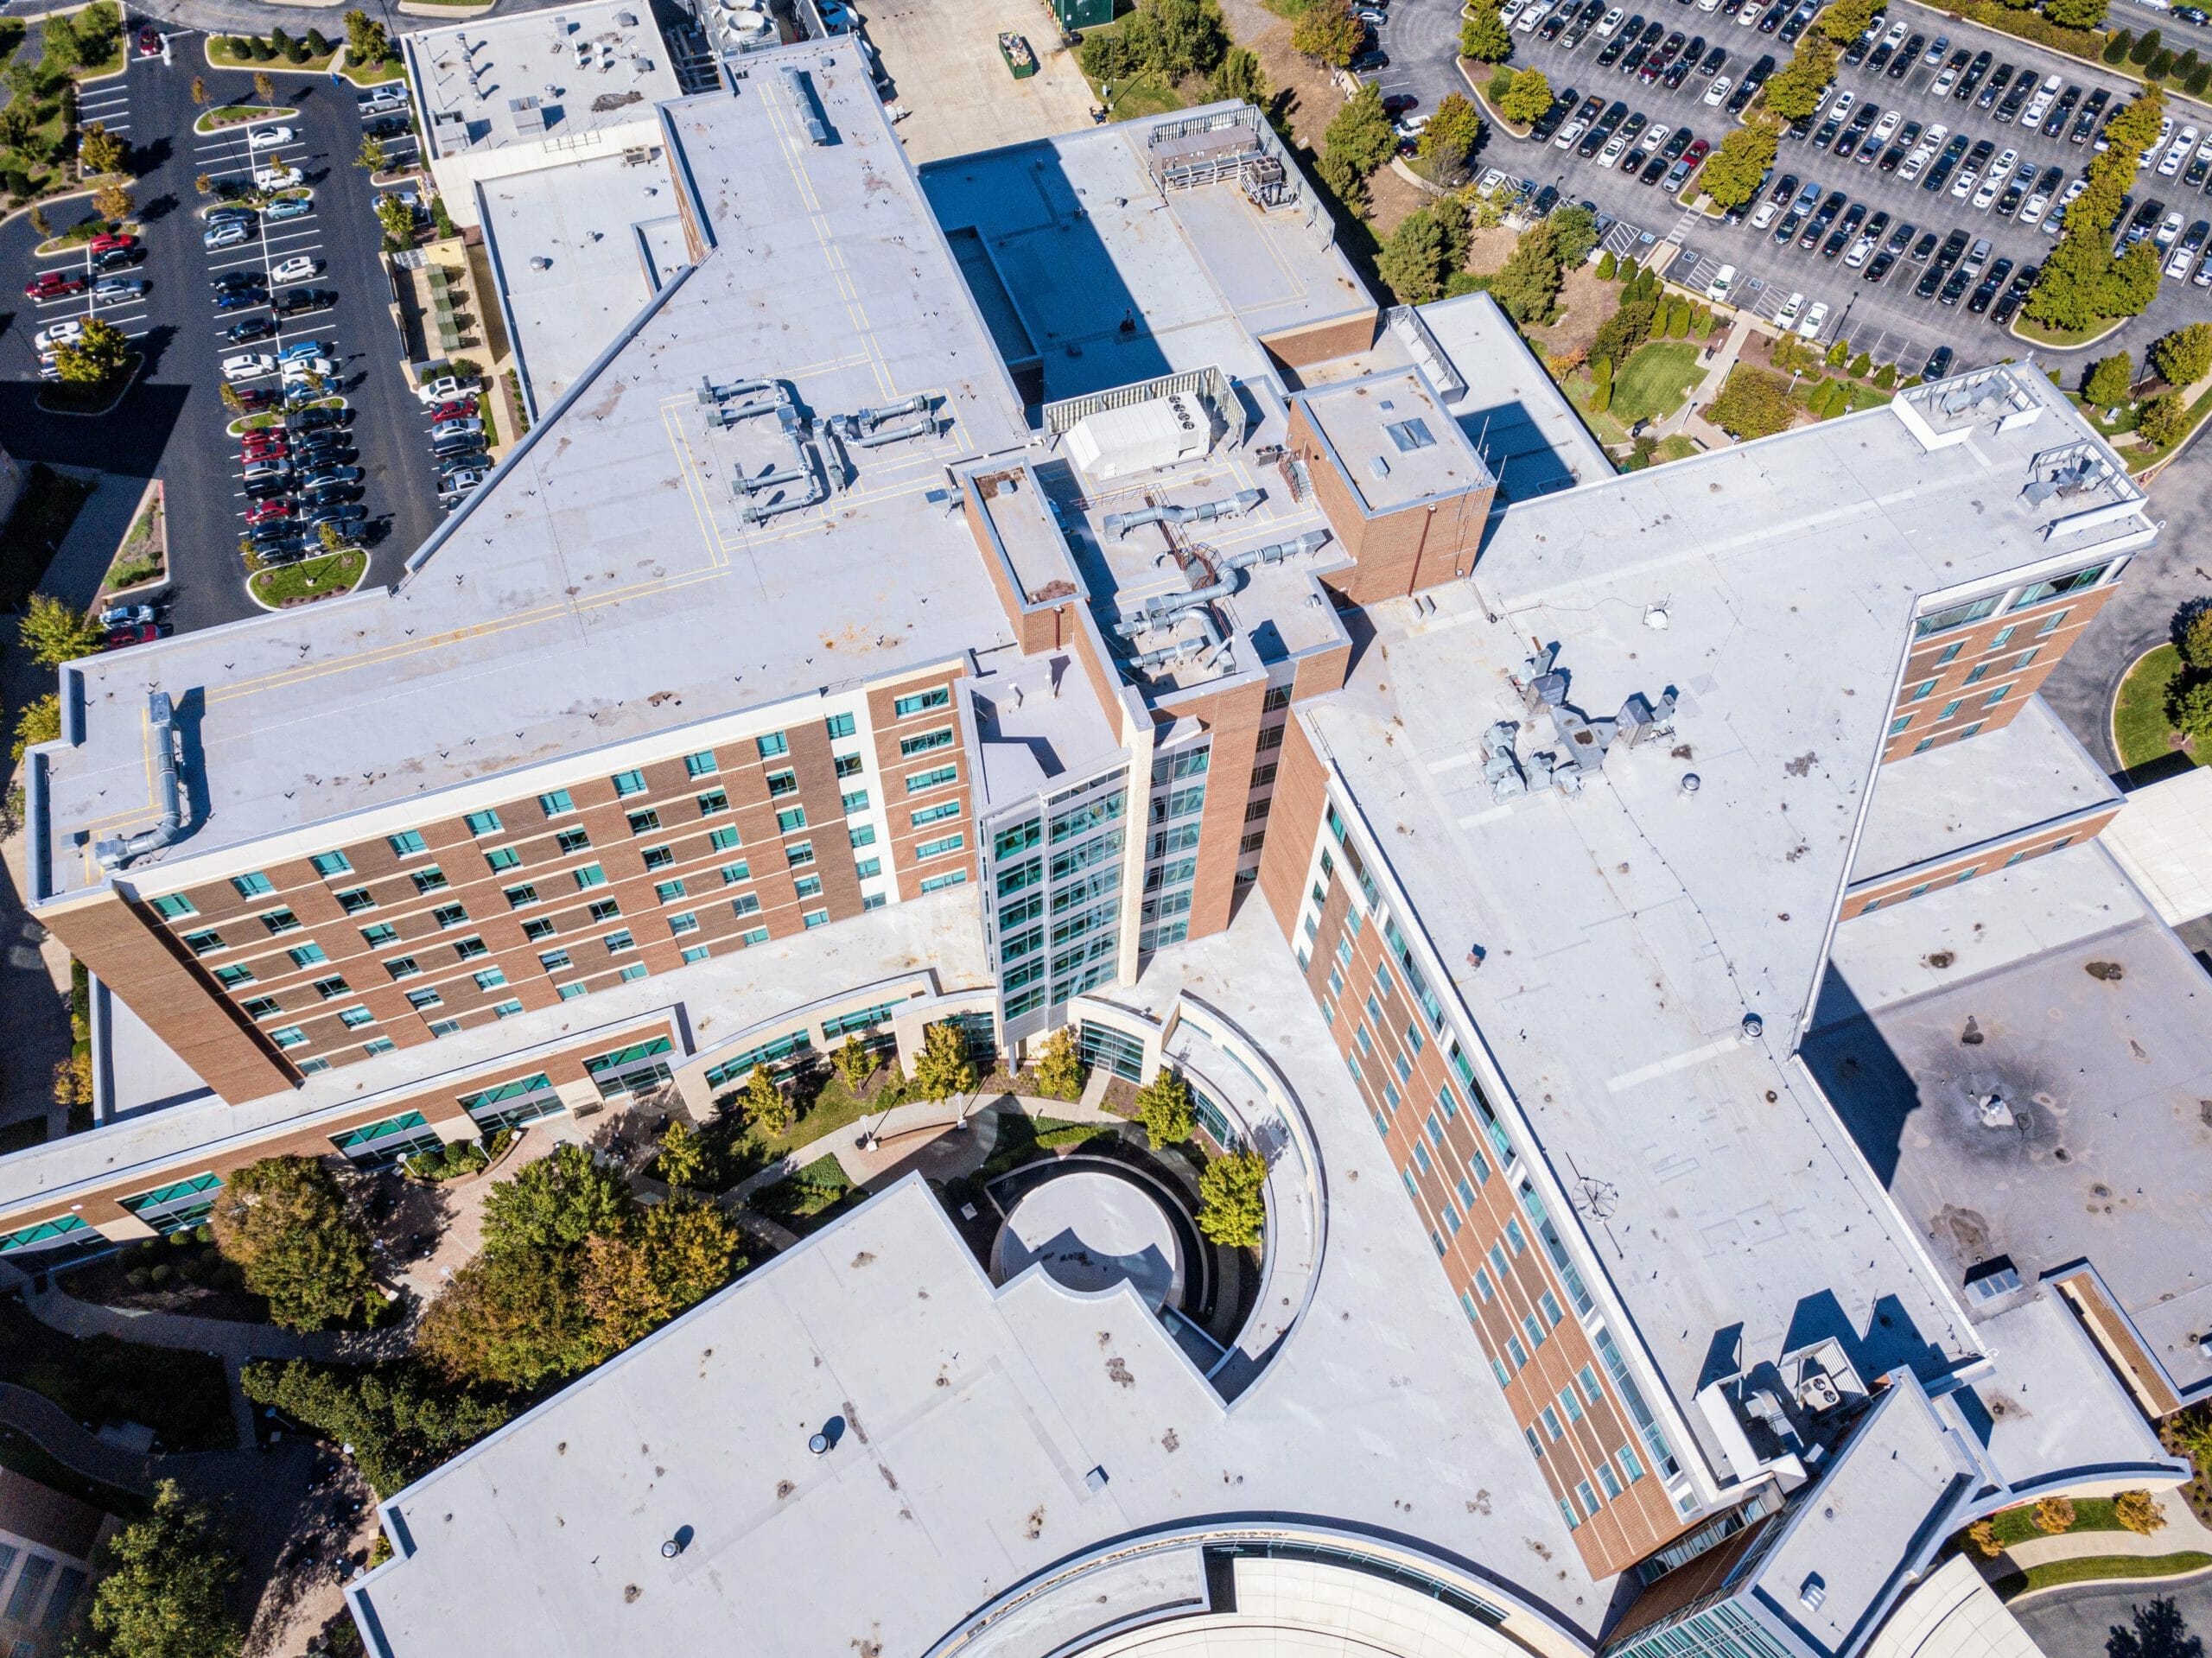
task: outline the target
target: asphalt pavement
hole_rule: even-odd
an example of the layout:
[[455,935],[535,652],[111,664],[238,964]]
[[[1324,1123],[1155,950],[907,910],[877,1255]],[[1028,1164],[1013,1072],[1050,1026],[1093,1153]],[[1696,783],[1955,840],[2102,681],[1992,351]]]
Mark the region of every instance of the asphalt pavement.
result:
[[[1664,192],[1557,146],[1494,133],[1475,160],[1594,205],[1619,221],[1605,241],[1616,253],[1643,252],[1676,235],[1684,252],[1667,274],[1685,285],[1703,289],[1726,264],[1737,267],[1734,299],[1770,320],[1796,292],[1806,296],[1799,314],[1827,305],[1819,339],[1848,338],[1853,347],[1917,373],[1936,346],[1952,345],[1961,366],[2029,353],[2072,371],[2086,358],[2031,346],[1967,308],[1916,297],[1916,285],[1925,267],[1902,257],[1878,285],[1840,258],[1773,242],[1771,230],[1707,219]],[[1996,64],[2122,98],[2130,87],[2122,79],[1993,31],[1900,3],[1890,17],[1926,37],[1922,52],[1901,79],[1862,66],[1840,67],[1836,90],[1914,122],[2019,152],[2012,164],[2078,177],[2094,150],[2018,124],[1999,124],[1994,111],[1930,92],[1942,66],[1925,62],[1926,47],[1947,35],[1947,53],[1991,51]],[[1939,192],[1924,190],[1928,170],[1911,181],[1853,156],[1842,162],[1807,138],[1784,137],[1775,169],[1833,193],[1915,228],[1914,238],[1959,229],[1993,243],[1991,260],[2009,259],[2015,268],[2041,263],[2055,243],[2046,231],[1955,195],[1955,173]],[[1606,41],[1592,30],[1573,51],[1516,29],[1512,66],[1541,67],[1555,89],[1622,102],[1656,127],[1685,128],[1715,146],[1735,123],[1723,105],[1704,102],[1713,77],[1694,72],[1675,91],[1596,63]],[[1378,35],[1392,62],[1371,77],[1387,96],[1413,97],[1423,111],[1466,85],[1456,65],[1458,0],[1395,0]],[[1663,26],[1662,39],[1679,31],[1727,54],[1716,73],[1735,81],[1764,54],[1786,62],[1791,48],[1719,9],[1707,12],[1688,0],[1637,0],[1625,8]],[[2167,279],[2154,306],[2095,353],[2130,348],[2139,358],[2151,340],[2183,323],[2212,317],[2212,289]],[[2212,193],[2150,174],[2140,181],[2136,199],[2161,198],[2189,222],[2212,218]],[[2177,124],[2212,127],[2196,106],[2176,104]]]
[[[20,280],[55,263],[32,257],[36,238],[22,218],[0,229],[0,422],[18,456],[165,481],[172,576],[168,620],[180,630],[215,626],[257,613],[244,587],[238,451],[219,395],[220,359],[242,349],[220,337],[223,327],[249,313],[215,314],[213,280],[244,259],[264,269],[290,257],[311,257],[321,266],[311,284],[337,290],[338,306],[289,325],[261,351],[311,340],[323,344],[356,415],[354,431],[370,511],[371,582],[396,581],[404,558],[440,522],[420,408],[404,385],[367,175],[353,165],[362,128],[355,90],[318,76],[276,74],[278,102],[298,108],[280,160],[300,168],[316,194],[311,215],[265,227],[268,239],[214,256],[203,250],[195,178],[250,170],[242,134],[195,135],[189,86],[197,74],[222,97],[245,81],[242,73],[210,71],[195,34],[173,37],[169,60],[132,58],[126,77],[89,91],[108,126],[131,143],[147,257],[130,275],[150,283],[143,301],[100,313],[132,335],[148,365],[116,412],[96,419],[60,418],[36,412],[33,332],[86,307],[81,297],[39,307],[22,299]],[[55,210],[55,224],[67,224],[74,206]]]
[[2014,1604],[2013,1613],[2046,1658],[2190,1658],[2202,1652],[2202,1637],[2212,1631],[2212,1576],[2202,1575],[2183,1581],[2158,1584],[2085,1585],[2051,1591]]

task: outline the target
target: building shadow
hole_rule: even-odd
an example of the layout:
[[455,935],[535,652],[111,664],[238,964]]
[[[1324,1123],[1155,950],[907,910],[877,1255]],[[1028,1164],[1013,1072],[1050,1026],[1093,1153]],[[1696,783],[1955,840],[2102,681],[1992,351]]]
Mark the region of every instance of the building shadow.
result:
[[1885,1188],[1895,1181],[1907,1121],[1922,1105],[1917,1087],[1869,1015],[1866,1013],[1840,974],[1831,969],[1823,981],[1810,1032],[1801,1045],[1802,1058]]

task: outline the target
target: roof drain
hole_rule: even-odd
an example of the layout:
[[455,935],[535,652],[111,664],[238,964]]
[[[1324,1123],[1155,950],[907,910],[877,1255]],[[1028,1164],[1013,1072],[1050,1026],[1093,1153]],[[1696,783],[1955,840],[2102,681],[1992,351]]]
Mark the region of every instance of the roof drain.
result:
[[1106,514],[1103,528],[1118,539],[1124,539],[1130,530],[1152,523],[1178,524],[1240,518],[1258,505],[1263,499],[1262,491],[1244,490],[1230,498],[1193,505],[1154,505],[1129,512]]
[[157,746],[158,781],[162,810],[156,826],[129,835],[100,841],[93,849],[102,870],[112,872],[133,860],[170,846],[180,837],[182,827],[182,810],[172,702],[168,694],[158,690],[149,693],[148,712],[152,734]]

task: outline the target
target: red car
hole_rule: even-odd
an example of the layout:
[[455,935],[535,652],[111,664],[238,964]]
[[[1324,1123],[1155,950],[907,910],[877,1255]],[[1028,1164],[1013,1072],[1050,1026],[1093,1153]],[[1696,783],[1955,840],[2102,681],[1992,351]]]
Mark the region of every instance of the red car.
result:
[[149,622],[130,625],[111,630],[105,638],[105,648],[111,650],[154,640],[159,637],[157,626]]
[[95,237],[88,245],[89,251],[95,256],[112,251],[125,251],[135,249],[138,245],[138,238],[133,235],[119,233],[107,233]]
[[137,53],[142,57],[159,56],[162,49],[162,35],[149,25],[142,28],[137,35]]
[[289,435],[281,432],[248,432],[241,441],[241,452],[248,455],[271,454],[283,454],[288,451]]
[[50,270],[25,283],[24,291],[26,297],[34,301],[44,301],[80,294],[86,290],[87,283],[82,273]]
[[292,511],[291,504],[288,499],[277,499],[256,503],[246,509],[245,518],[250,526],[290,518]]
[[477,414],[477,402],[474,397],[467,397],[452,401],[438,403],[430,411],[430,417],[434,423],[448,420],[473,417]]
[[281,394],[273,391],[240,388],[236,392],[239,407],[249,413],[276,406],[282,401]]

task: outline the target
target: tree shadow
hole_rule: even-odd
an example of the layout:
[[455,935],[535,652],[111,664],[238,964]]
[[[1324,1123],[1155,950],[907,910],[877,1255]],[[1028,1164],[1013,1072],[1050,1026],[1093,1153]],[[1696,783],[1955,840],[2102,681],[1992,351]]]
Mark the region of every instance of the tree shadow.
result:
[[2202,1638],[2191,1630],[2173,1599],[2162,1596],[2132,1610],[2132,1627],[2110,1625],[2105,1648],[2108,1658],[2204,1658]]

